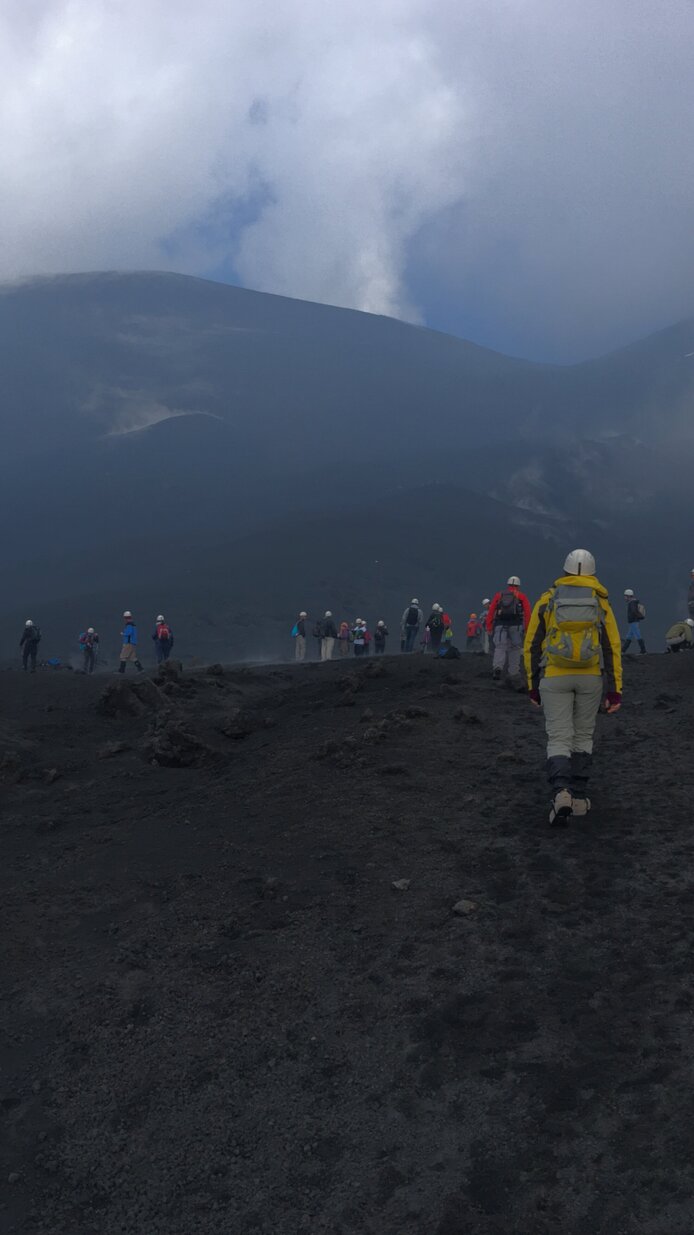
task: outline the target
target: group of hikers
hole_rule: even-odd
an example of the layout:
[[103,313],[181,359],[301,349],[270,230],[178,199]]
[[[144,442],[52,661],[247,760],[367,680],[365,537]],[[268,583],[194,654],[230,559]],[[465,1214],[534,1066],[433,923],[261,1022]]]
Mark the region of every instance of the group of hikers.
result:
[[[127,610],[123,613],[124,628],[121,632],[121,647],[118,671],[124,674],[128,663],[132,663],[138,673],[143,671],[138,651],[138,632],[136,623],[131,611]],[[27,619],[20,641],[24,671],[36,672],[38,652],[42,637],[40,628],[33,620]],[[97,664],[101,638],[95,628],[90,625],[79,634],[79,646],[85,674],[92,675]],[[168,660],[174,645],[173,631],[163,614],[158,614],[152,635],[157,663],[161,664]]]
[[[471,614],[466,627],[466,649],[484,654],[492,651],[492,678],[496,684],[505,679],[512,688],[527,692],[532,706],[543,709],[547,740],[546,771],[551,797],[549,820],[552,825],[587,816],[592,806],[587,791],[590,776],[596,720],[601,705],[608,716],[618,712],[622,702],[622,657],[635,642],[643,656],[647,650],[640,626],[646,619],[646,607],[631,588],[624,589],[627,630],[622,640],[607,592],[597,577],[595,560],[590,550],[575,549],[566,556],[563,574],[543,593],[533,607],[521,588],[521,579],[513,574],[491,599],[485,598],[479,615]],[[460,656],[453,640],[451,617],[436,602],[426,622],[418,599],[414,597],[401,616],[400,649],[408,655],[419,646],[440,656]],[[342,656],[364,654],[371,639],[364,619],[336,626],[330,611],[312,627],[322,661],[331,660],[337,642]],[[694,567],[688,593],[688,617],[672,625],[666,635],[666,652],[674,653],[694,647]],[[308,613],[302,610],[293,629],[296,660],[302,661],[306,658]],[[382,619],[375,628],[383,633],[374,650],[384,652],[388,632]]]

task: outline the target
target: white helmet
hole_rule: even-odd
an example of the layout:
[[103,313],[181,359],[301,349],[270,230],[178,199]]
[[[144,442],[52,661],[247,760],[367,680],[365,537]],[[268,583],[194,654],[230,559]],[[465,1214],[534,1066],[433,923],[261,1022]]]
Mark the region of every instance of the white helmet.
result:
[[126,619],[131,619],[133,615],[132,615],[131,611],[125,611],[123,614],[123,618]]
[[483,606],[488,606],[491,602],[491,598],[484,598],[482,604],[483,602]]
[[88,635],[89,633],[90,635],[95,633],[95,628],[91,627],[89,627],[87,631]]
[[305,618],[308,616],[306,612],[307,611],[302,611],[299,613],[299,617],[301,618]]
[[413,598],[410,602],[412,606],[416,606],[418,607],[420,603],[418,599],[417,598]]
[[32,627],[34,622],[30,619],[28,619],[25,623],[26,628],[27,627]]
[[624,594],[625,598],[633,598],[635,594],[633,590],[631,589],[625,589]]
[[442,610],[441,606],[437,603],[432,604],[432,611],[435,612],[441,612]]
[[694,619],[690,618],[689,618],[685,620],[687,625],[693,627],[694,627]]
[[510,576],[507,581],[507,586],[511,586],[520,587],[521,581],[519,577],[515,576]]
[[385,622],[383,620],[379,620],[377,624],[379,627],[383,627],[385,626]]
[[332,618],[332,616],[333,616],[331,611],[326,611],[325,614],[325,618]]
[[156,622],[158,623],[162,623],[166,620],[165,619],[163,614],[159,614],[158,616],[157,614]]
[[595,575],[596,565],[594,556],[587,549],[576,549],[569,553],[564,564],[564,569],[566,574],[575,575]]

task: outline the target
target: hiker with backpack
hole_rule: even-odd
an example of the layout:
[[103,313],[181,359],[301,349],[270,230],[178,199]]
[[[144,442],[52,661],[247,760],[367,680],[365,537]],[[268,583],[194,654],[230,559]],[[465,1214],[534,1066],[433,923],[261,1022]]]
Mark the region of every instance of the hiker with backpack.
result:
[[432,611],[426,623],[426,629],[429,633],[429,642],[431,650],[435,655],[438,654],[445,630],[444,622],[443,609],[438,603],[432,604]]
[[490,648],[490,638],[487,629],[487,619],[491,602],[490,598],[485,598],[482,603],[482,611],[480,612],[479,619],[481,627],[481,649],[484,654],[489,654]]
[[578,549],[569,554],[564,565],[565,574],[541,596],[534,608],[525,638],[524,653],[530,700],[534,706],[543,707],[547,737],[547,775],[552,795],[549,819],[551,824],[566,822],[569,817],[586,817],[591,806],[587,791],[592,759],[593,737],[598,712],[604,695],[608,714],[619,711],[622,699],[621,641],[607,591],[595,575],[595,559],[588,550]]
[[384,620],[379,620],[374,633],[374,651],[375,655],[381,655],[385,654],[386,648],[386,641],[389,633]]
[[99,643],[99,637],[94,628],[90,626],[86,631],[80,634],[79,641],[80,649],[83,654],[84,670],[85,674],[89,675],[93,673],[96,661],[96,657]]
[[688,590],[688,616],[694,620],[694,569],[693,567],[690,576],[690,582]]
[[155,650],[158,665],[168,661],[174,643],[173,633],[163,614],[157,615],[155,628],[152,638],[155,644]]
[[331,611],[326,611],[322,627],[321,656],[321,661],[327,661],[332,659],[335,642],[337,638],[337,629],[335,625]]
[[295,661],[302,662],[305,660],[306,650],[306,621],[308,616],[305,611],[301,611],[293,628],[291,634],[295,641]]
[[401,621],[401,650],[406,653],[410,653],[414,650],[419,632],[424,622],[423,612],[419,606],[419,600],[414,598],[403,613]]
[[646,617],[646,608],[636,597],[633,589],[625,589],[624,596],[627,603],[627,621],[628,625],[627,634],[622,646],[622,654],[626,653],[633,639],[638,643],[641,654],[646,654],[646,646],[641,634],[640,624]]
[[352,639],[355,657],[360,657],[368,654],[368,650],[367,641],[368,635],[366,623],[363,619],[357,618],[352,633]]
[[118,673],[125,674],[127,663],[133,663],[138,672],[143,672],[143,667],[139,660],[137,647],[138,641],[138,634],[133,615],[130,611],[125,611],[123,617],[125,624],[121,633],[122,641]]
[[530,621],[531,611],[529,600],[520,590],[520,579],[516,576],[510,576],[505,588],[496,593],[489,605],[486,623],[486,629],[493,642],[493,681],[500,682],[507,667],[510,683],[520,685],[520,665],[524,633]]
[[38,648],[41,638],[41,632],[39,627],[29,618],[25,624],[24,630],[21,637],[19,646],[22,651],[23,670],[26,672],[28,668],[28,663],[31,662],[31,673],[35,673]]
[[339,656],[342,658],[349,656],[351,648],[351,640],[352,636],[348,622],[344,621],[339,624],[338,637]]

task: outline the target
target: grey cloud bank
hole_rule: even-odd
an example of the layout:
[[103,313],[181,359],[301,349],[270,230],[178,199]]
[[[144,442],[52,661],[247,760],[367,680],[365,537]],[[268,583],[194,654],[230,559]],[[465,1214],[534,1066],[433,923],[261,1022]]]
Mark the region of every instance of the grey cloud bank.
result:
[[483,314],[488,343],[511,338],[517,351],[568,359],[604,349],[694,310],[694,153],[692,148],[694,7],[688,0],[587,2],[540,0],[381,1],[230,5],[213,0],[107,4],[101,0],[42,0],[30,6],[11,0],[0,15],[0,108],[5,119],[0,147],[0,278],[79,269],[165,267],[203,274],[226,272],[255,288],[447,326]]

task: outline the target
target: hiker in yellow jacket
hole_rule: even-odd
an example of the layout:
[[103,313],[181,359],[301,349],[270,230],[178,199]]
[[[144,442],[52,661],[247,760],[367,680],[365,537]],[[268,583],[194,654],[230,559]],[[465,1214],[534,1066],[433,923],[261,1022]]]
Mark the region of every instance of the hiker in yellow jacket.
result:
[[595,575],[595,558],[587,550],[577,549],[569,554],[564,565],[565,575],[541,596],[533,611],[524,644],[524,658],[531,703],[544,709],[547,738],[547,774],[552,792],[550,823],[564,822],[571,816],[580,817],[588,814],[591,805],[586,793],[593,751],[593,737],[598,711],[604,694],[608,714],[620,709],[622,685],[621,640],[606,590]]

